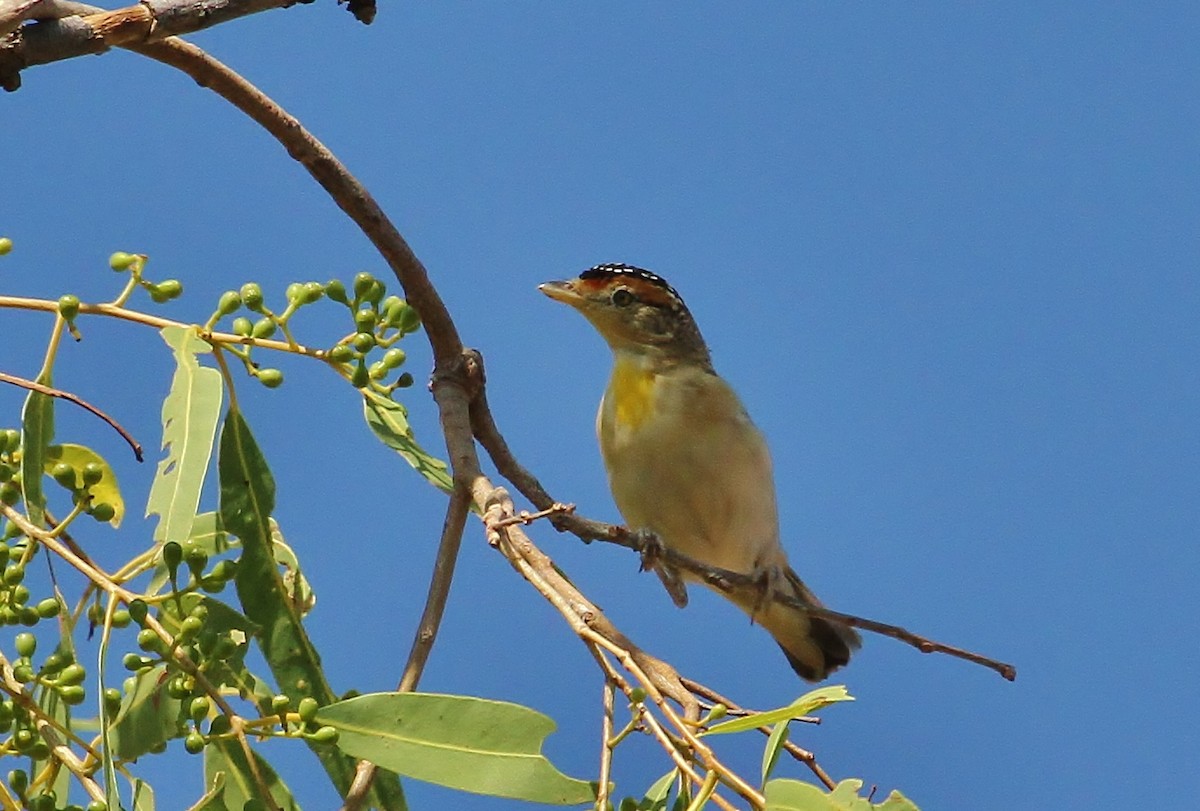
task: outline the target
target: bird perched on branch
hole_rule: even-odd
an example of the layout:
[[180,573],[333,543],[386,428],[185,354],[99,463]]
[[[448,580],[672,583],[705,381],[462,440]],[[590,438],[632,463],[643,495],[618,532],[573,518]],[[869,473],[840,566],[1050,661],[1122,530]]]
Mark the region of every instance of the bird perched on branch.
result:
[[[861,640],[852,629],[769,598],[774,591],[815,607],[821,604],[790,567],[780,541],[772,468],[767,444],[730,386],[714,372],[708,349],[693,318],[679,295],[664,279],[648,271],[623,264],[601,264],[570,280],[547,282],[538,288],[552,299],[573,306],[592,323],[612,349],[615,364],[596,419],[599,442],[614,499],[630,530],[655,534],[662,545],[710,566],[753,576],[764,585],[757,599],[740,591],[725,593],[773,636],[797,675],[815,682],[846,663]],[[656,568],[677,605],[686,605],[685,579],[699,580],[694,573],[674,571],[661,561]]]

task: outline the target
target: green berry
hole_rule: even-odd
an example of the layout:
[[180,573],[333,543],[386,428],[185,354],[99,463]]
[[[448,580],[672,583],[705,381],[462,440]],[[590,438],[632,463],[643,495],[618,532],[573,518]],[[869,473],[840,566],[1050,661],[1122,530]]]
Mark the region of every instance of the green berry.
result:
[[107,803],[101,800],[94,800],[87,806],[85,811],[108,811],[108,807]]
[[416,309],[409,305],[404,308],[399,315],[397,326],[401,333],[406,334],[414,332],[420,327],[420,317]]
[[314,303],[324,296],[325,292],[324,288],[320,283],[313,281],[304,283],[303,288],[302,299],[303,303],[309,304]]
[[7,506],[13,506],[20,500],[21,494],[21,489],[14,481],[8,481],[0,486],[0,502],[2,502]]
[[189,707],[189,716],[195,721],[199,721],[207,716],[211,708],[211,700],[206,696],[199,696],[191,700]]
[[95,504],[90,508],[89,513],[95,520],[103,523],[111,521],[115,516],[116,512],[114,506],[105,502]]
[[10,547],[5,544],[0,544],[0,568],[7,564],[11,553]]
[[136,256],[125,252],[118,251],[113,253],[109,259],[109,264],[111,269],[118,272],[127,270],[133,265],[137,258]]
[[18,617],[20,624],[29,627],[34,627],[40,622],[41,618],[35,609],[27,606],[22,606],[18,611]]
[[63,701],[69,705],[78,705],[84,701],[86,694],[85,688],[80,685],[70,685],[58,690]]
[[377,315],[374,310],[367,308],[358,311],[355,315],[355,323],[357,331],[361,333],[372,332],[376,326],[377,320]]
[[82,479],[84,487],[91,487],[99,483],[104,477],[105,473],[103,465],[95,462],[89,462],[83,468],[81,472]]
[[[148,613],[148,605],[143,599],[134,599],[128,604],[127,615],[127,619],[131,619],[139,625],[143,624]],[[114,625],[116,618],[114,614]]]
[[198,578],[202,573],[208,561],[208,554],[204,549],[196,545],[189,544],[185,555],[187,565],[192,574]]
[[189,754],[198,754],[203,751],[205,744],[205,738],[199,733],[194,731],[185,736],[184,747]]
[[151,665],[151,661],[131,652],[126,654],[122,660],[122,664],[125,669],[132,671],[138,671]]
[[234,334],[244,338],[251,335],[253,325],[250,319],[243,316],[235,319],[232,324],[232,330]]
[[77,663],[64,667],[58,677],[58,683],[65,686],[82,684],[86,677],[86,672],[85,668]]
[[352,340],[353,347],[360,352],[369,352],[376,344],[376,339],[373,333],[369,332],[358,332]]
[[261,312],[263,305],[263,294],[260,286],[256,283],[247,283],[242,286],[240,292],[240,297],[243,304],[250,310],[254,312]]
[[251,334],[253,338],[260,339],[266,339],[271,337],[276,332],[277,326],[274,320],[270,318],[264,317],[254,324]]
[[[224,292],[220,297],[218,302],[217,311],[222,317],[230,315],[238,310],[242,304],[242,296],[236,291],[229,290]],[[167,282],[160,284],[160,288],[168,283]]]
[[276,388],[282,384],[283,380],[283,373],[278,369],[270,368],[260,370],[257,375],[259,382],[268,388]]
[[30,591],[24,584],[19,584],[11,588],[10,593],[10,601],[13,605],[22,606],[27,603],[30,596]]
[[51,475],[54,480],[62,486],[68,489],[73,490],[77,488],[77,478],[75,469],[70,465],[61,461],[51,468]]
[[11,238],[5,237],[0,237],[0,256],[10,253],[13,247],[13,242]]
[[199,602],[191,609],[188,616],[199,620],[203,623],[207,619],[209,610],[207,606],[204,602]]
[[318,702],[313,697],[305,697],[300,700],[297,711],[302,722],[307,723],[312,722],[319,708]]
[[180,630],[178,636],[182,640],[189,640],[195,638],[203,628],[204,624],[203,620],[193,616],[189,616],[181,622]]
[[66,321],[71,322],[78,316],[80,308],[80,301],[78,297],[74,295],[68,294],[60,297],[58,301],[58,312]]
[[6,451],[11,452],[18,449],[21,443],[21,436],[18,430],[9,428],[4,431],[5,442],[4,447]]
[[339,734],[337,729],[331,726],[323,726],[307,737],[314,743],[326,744],[330,744],[334,743],[338,740]]
[[233,579],[236,574],[238,566],[238,560],[226,559],[217,562],[211,571],[210,576],[214,578],[227,581]]
[[173,541],[169,541],[163,545],[162,556],[164,564],[168,570],[173,576],[182,561],[183,553],[182,546],[177,542]]
[[291,702],[288,696],[281,694],[277,694],[271,698],[271,708],[273,713],[278,714],[286,712],[290,706]]
[[[123,609],[118,609],[113,612],[111,621],[114,628],[122,628],[126,627],[130,624],[131,618],[130,611]],[[140,602],[135,600],[134,602]]]
[[25,574],[24,567],[17,563],[5,567],[2,578],[5,585],[11,586],[15,586],[19,584],[23,581]]
[[19,795],[24,795],[28,786],[28,774],[23,770],[14,770],[9,772],[8,777],[8,785]]
[[285,290],[285,296],[289,302],[303,303],[304,288],[302,284],[298,283],[290,283]]
[[163,643],[156,631],[150,628],[144,628],[137,633],[137,644],[142,650],[153,653],[161,650]]
[[396,313],[400,307],[406,306],[404,300],[397,296],[393,295],[386,298],[379,306],[380,313],[382,314],[384,323],[389,326],[393,325],[392,318],[394,313]]
[[163,291],[158,284],[148,283],[143,284],[152,299],[155,303],[166,303],[170,298]]
[[34,607],[40,618],[47,619],[57,616],[61,611],[61,605],[57,598],[49,597],[41,601]]
[[172,300],[179,297],[183,291],[182,283],[176,279],[169,279],[158,283],[157,287],[160,293],[166,300]]
[[18,682],[22,684],[27,684],[35,680],[35,674],[31,666],[26,663],[21,663],[14,666],[12,670],[13,678]]
[[362,388],[368,385],[370,381],[368,370],[364,363],[360,360],[355,367],[351,377],[351,384],[356,388]]
[[383,298],[386,291],[385,285],[378,280],[375,280],[363,296],[362,300],[374,305],[378,305]]
[[363,299],[371,288],[375,281],[373,275],[365,271],[359,273],[354,277],[353,288],[356,299]]
[[353,359],[354,355],[354,351],[349,345],[343,344],[338,344],[328,351],[328,356],[329,360],[335,363],[346,363]]
[[392,348],[387,350],[381,359],[381,362],[388,370],[396,368],[403,364],[406,360],[406,354],[404,350],[399,348]]
[[332,300],[344,304],[348,303],[345,285],[339,280],[333,279],[325,284],[325,294]]
[[167,691],[169,696],[178,700],[181,700],[190,696],[192,692],[192,688],[187,682],[186,678],[182,675],[178,675],[169,680],[167,687]]
[[14,647],[19,657],[30,658],[36,653],[37,639],[32,633],[22,632],[15,636]]
[[105,712],[110,719],[116,716],[121,706],[122,700],[121,692],[115,688],[109,687],[104,690],[103,695],[103,703]]
[[371,364],[368,371],[370,379],[378,381],[383,379],[388,374],[389,370],[385,365],[380,362]]

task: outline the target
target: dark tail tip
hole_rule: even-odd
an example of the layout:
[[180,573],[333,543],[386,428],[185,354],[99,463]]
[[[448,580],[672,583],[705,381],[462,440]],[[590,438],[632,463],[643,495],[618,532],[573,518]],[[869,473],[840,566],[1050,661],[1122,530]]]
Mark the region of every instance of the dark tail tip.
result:
[[823,660],[819,667],[813,662],[802,661],[781,645],[780,646],[792,669],[802,678],[808,681],[817,682],[826,679],[831,673],[849,662],[852,650],[860,647],[861,641],[857,633],[851,628],[839,625],[818,617],[811,617],[809,631],[810,639],[820,651]]

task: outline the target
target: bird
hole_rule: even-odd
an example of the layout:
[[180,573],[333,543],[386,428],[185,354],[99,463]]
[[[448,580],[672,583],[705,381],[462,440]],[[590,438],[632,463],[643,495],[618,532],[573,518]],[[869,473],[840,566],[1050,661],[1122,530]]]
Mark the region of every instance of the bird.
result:
[[[645,269],[622,263],[597,264],[571,279],[546,282],[538,289],[553,300],[572,306],[588,320],[609,345],[615,362],[597,414],[596,430],[612,496],[628,528],[702,564],[752,576],[764,585],[759,599],[742,590],[723,592],[776,640],[792,669],[806,681],[820,681],[847,662],[862,642],[853,628],[769,598],[772,589],[811,607],[823,606],[794,571],[782,546],[771,459],[767,443],[730,385],[716,373],[702,333],[681,297],[665,279]],[[706,582],[693,573],[675,571],[661,559],[654,567],[677,605],[687,605],[686,582]]]

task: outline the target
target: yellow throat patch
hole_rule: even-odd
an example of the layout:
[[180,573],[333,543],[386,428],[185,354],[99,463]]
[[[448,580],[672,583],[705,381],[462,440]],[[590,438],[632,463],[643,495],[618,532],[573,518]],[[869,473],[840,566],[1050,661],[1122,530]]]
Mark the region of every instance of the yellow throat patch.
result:
[[638,429],[653,413],[655,395],[655,374],[635,360],[617,357],[609,384],[608,394],[616,426],[626,430]]

